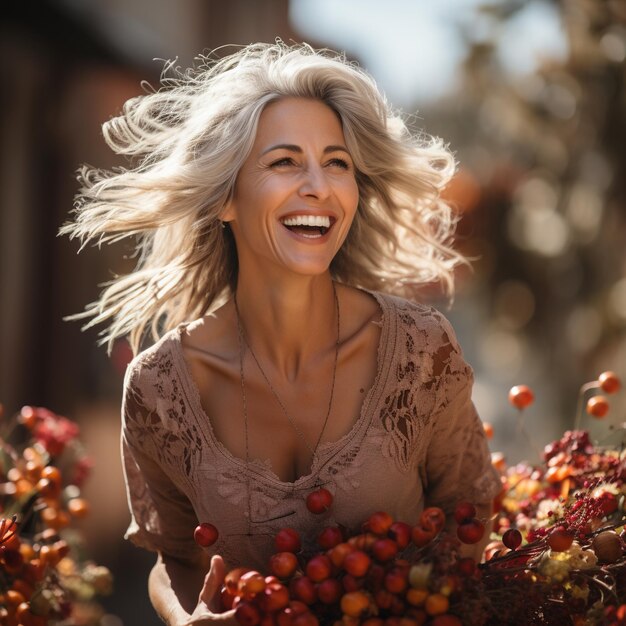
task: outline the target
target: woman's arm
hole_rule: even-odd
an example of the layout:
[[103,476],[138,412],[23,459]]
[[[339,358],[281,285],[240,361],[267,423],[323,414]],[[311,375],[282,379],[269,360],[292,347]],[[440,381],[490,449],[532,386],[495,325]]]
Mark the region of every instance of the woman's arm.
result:
[[184,562],[160,553],[149,577],[149,595],[155,611],[168,626],[201,626],[218,623],[222,626],[229,626],[237,623],[234,617],[234,610],[220,613],[219,600],[219,592],[225,576],[225,564],[219,555],[212,558],[210,568],[207,574],[208,564],[205,559],[197,563]]

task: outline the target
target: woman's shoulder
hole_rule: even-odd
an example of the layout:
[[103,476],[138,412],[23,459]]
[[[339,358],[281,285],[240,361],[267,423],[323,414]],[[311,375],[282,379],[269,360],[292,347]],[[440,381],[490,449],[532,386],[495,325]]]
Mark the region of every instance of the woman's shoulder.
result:
[[187,324],[181,324],[164,333],[156,342],[139,352],[129,363],[126,370],[124,388],[133,387],[144,390],[156,383],[159,377],[164,374],[169,375],[174,366],[176,344],[180,344],[180,336]]
[[439,338],[447,342],[452,342],[456,344],[456,335],[450,322],[444,314],[436,307],[400,296],[382,292],[370,292],[381,304],[384,313],[392,317],[400,329],[405,330],[411,329],[434,339]]

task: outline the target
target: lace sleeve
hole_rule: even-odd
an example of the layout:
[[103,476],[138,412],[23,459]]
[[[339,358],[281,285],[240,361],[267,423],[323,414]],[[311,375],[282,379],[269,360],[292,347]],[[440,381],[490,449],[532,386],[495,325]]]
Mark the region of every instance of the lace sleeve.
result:
[[177,486],[169,474],[157,461],[155,451],[160,444],[156,435],[160,429],[154,426],[160,422],[150,388],[150,372],[143,371],[137,362],[133,361],[129,367],[125,378],[122,411],[123,422],[121,444],[121,449],[131,520],[125,536],[138,546],[149,550],[162,552],[180,559],[195,561],[199,556],[200,551],[193,539],[193,532],[197,522],[196,515],[188,498]]
[[498,474],[491,465],[491,459],[482,423],[471,399],[473,380],[473,370],[464,360],[453,330],[448,321],[441,317],[442,344],[434,356],[434,369],[440,372],[437,382],[439,403],[433,417],[432,437],[428,447],[425,470],[426,502],[428,506],[439,506],[448,514],[452,512],[457,502],[462,500],[480,504],[489,502],[500,492],[501,484]]

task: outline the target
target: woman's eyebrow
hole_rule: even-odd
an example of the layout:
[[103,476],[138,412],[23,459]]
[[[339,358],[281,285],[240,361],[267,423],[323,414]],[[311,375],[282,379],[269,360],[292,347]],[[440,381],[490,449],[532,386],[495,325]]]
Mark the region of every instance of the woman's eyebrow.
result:
[[[297,145],[293,144],[277,144],[268,148],[262,152],[262,156],[272,151],[281,149],[290,151],[298,153],[302,153],[303,151],[301,147]],[[337,151],[341,151],[349,154],[349,153],[346,147],[341,145],[329,145],[324,148],[323,152],[324,154]]]

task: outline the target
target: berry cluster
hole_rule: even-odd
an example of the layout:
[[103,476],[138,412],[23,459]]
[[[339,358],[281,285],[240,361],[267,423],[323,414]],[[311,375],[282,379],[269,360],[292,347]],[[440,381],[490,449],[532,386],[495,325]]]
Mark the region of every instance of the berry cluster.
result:
[[[394,520],[385,512],[377,512],[368,519],[359,535],[347,536],[341,527],[322,528],[317,539],[320,552],[306,559],[301,551],[302,540],[294,529],[284,528],[275,537],[275,554],[271,557],[266,574],[240,569],[229,572],[221,595],[224,608],[234,608],[241,626],[381,626],[464,625],[475,626],[555,624],[626,626],[626,456],[621,449],[594,446],[588,432],[577,427],[545,447],[542,465],[520,463],[507,469],[503,455],[493,454],[493,464],[501,473],[503,490],[494,503],[493,530],[481,563],[462,557],[462,545],[481,542],[487,528],[470,502],[459,503],[450,522],[456,521],[456,532],[449,535],[443,527],[449,523],[440,509],[426,509],[414,527]],[[596,380],[583,386],[580,398],[592,389],[614,394],[620,387],[619,378],[607,371]],[[534,392],[522,384],[510,390],[509,400],[519,411],[518,420],[534,400]],[[205,523],[196,530],[196,541],[206,546],[217,539],[217,528]],[[586,403],[588,415],[599,418],[598,403]],[[486,425],[487,436],[494,430]]]
[[66,534],[74,519],[85,517],[89,511],[88,502],[80,495],[80,487],[91,465],[77,439],[78,427],[73,421],[42,408],[24,407],[18,416],[1,421],[0,446],[3,461],[0,474],[0,624],[11,626],[44,626],[50,623],[72,623],[79,611],[82,624],[98,624],[102,609],[95,602],[86,602],[82,598],[111,592],[111,575],[107,569],[79,559],[78,533]]
[[[235,609],[235,615],[241,626],[317,626],[321,623],[342,626],[419,626],[426,624],[437,626],[460,626],[462,622],[457,606],[464,590],[475,585],[478,575],[475,561],[470,558],[461,559],[458,555],[459,541],[444,532],[445,514],[440,508],[431,507],[424,510],[415,526],[395,520],[386,512],[376,512],[369,517],[359,534],[347,536],[345,529],[334,526],[324,527],[316,538],[320,551],[307,559],[300,553],[302,542],[298,532],[291,528],[282,528],[274,538],[275,552],[269,560],[267,575],[241,568],[229,571],[220,595],[224,609]],[[455,514],[460,521],[458,536],[462,539],[466,533],[470,544],[478,541],[484,532],[484,524],[475,518],[476,510],[470,503],[460,503]]]
[[[482,579],[486,595],[492,598],[492,614],[498,616],[502,623],[523,624],[626,624],[626,511],[623,503],[626,492],[626,458],[621,449],[595,446],[586,430],[574,429],[545,447],[542,466],[533,466],[523,462],[506,469],[501,457],[494,456],[494,464],[502,471],[503,491],[496,503],[498,510],[494,525],[497,533],[485,551],[486,561],[481,565]],[[583,396],[590,390],[600,389],[606,393],[614,393],[620,389],[619,379],[613,372],[605,372],[596,380],[582,386],[580,406],[584,405]],[[532,403],[533,392],[520,386],[511,390],[510,402],[521,411]],[[600,406],[588,400],[586,405],[588,413],[594,417],[602,416],[594,407]]]

